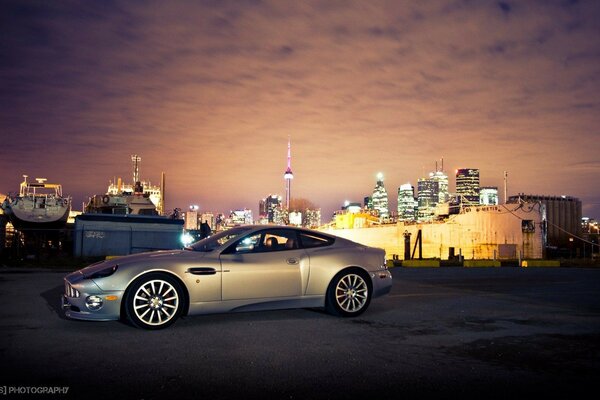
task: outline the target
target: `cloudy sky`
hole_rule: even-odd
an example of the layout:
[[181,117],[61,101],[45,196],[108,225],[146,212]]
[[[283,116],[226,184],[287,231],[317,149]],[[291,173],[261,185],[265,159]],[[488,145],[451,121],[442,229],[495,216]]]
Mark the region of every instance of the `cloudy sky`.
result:
[[455,168],[480,168],[482,185],[502,186],[502,171],[509,171],[509,194],[571,195],[583,200],[584,215],[600,217],[600,1],[399,1],[89,1],[1,1],[0,5],[0,193],[16,191],[24,173],[62,183],[65,193],[73,195],[76,209],[87,196],[104,192],[113,176],[131,180],[131,154],[142,156],[141,177],[158,183],[163,170],[167,180],[167,209],[195,204],[218,213],[248,206],[256,213],[259,199],[273,192],[283,195],[288,135],[292,139],[293,196],[306,198],[323,208],[324,220],[346,200],[359,201],[373,190],[377,173],[382,171],[393,208],[399,184],[412,183],[435,168],[435,161],[442,158],[453,190]]

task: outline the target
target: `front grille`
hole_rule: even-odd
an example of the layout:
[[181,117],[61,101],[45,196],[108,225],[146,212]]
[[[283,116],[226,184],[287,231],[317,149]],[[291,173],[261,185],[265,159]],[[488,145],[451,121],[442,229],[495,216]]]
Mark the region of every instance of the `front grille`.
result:
[[76,298],[80,297],[80,293],[77,289],[73,288],[69,282],[65,281],[65,292],[66,296],[72,298]]

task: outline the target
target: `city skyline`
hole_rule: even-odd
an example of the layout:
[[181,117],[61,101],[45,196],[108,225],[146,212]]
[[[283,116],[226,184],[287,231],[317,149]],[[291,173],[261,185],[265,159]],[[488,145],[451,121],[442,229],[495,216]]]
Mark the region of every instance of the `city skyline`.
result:
[[141,155],[140,177],[157,184],[163,171],[166,175],[166,211],[199,203],[202,209],[221,212],[248,207],[257,215],[257,201],[270,193],[285,195],[286,139],[294,141],[294,196],[309,199],[322,209],[323,221],[346,200],[358,201],[371,192],[377,173],[383,171],[393,211],[397,187],[432,172],[434,159],[445,158],[449,177],[459,168],[479,168],[482,185],[503,188],[503,171],[508,171],[508,194],[569,195],[583,200],[583,215],[600,220],[600,189],[597,185],[600,114],[600,3],[594,2],[480,2],[440,0],[424,4],[411,2],[281,2],[117,3],[5,1],[0,4],[0,85],[0,123],[3,143],[0,160],[0,193],[15,192],[24,174],[63,184],[63,193],[73,195],[76,210],[87,197],[104,192],[113,177],[131,177],[130,155]]

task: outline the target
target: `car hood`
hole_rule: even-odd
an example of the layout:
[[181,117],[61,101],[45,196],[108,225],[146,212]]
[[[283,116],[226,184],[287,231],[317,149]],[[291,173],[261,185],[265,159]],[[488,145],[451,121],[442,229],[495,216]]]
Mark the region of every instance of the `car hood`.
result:
[[[176,257],[182,255],[186,255],[192,252],[185,250],[166,250],[162,251],[148,252],[112,258],[108,260],[104,260],[90,265],[73,273],[80,275],[84,278],[90,277],[95,273],[114,266],[124,267],[130,264],[137,264],[141,262],[153,260],[154,261],[163,257]],[[205,253],[193,252],[196,259],[204,257]]]

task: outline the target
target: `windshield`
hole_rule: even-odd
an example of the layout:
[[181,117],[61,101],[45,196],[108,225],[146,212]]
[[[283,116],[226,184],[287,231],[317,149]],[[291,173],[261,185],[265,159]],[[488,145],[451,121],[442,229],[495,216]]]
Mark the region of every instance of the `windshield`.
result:
[[253,229],[249,227],[238,227],[223,231],[208,237],[192,244],[185,249],[202,252],[209,252],[221,246],[231,240],[245,233],[251,229]]

